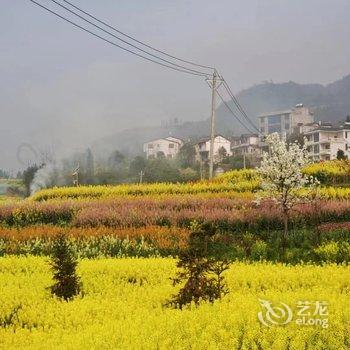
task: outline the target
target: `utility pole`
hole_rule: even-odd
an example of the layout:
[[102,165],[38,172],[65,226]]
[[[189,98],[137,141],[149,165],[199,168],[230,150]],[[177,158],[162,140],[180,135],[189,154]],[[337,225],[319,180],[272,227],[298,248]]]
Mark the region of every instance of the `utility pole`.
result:
[[79,175],[80,167],[79,162],[78,164],[73,173],[72,172],[73,181],[73,185],[75,186],[79,186]]
[[210,155],[209,166],[209,179],[212,179],[213,177],[214,154],[214,150],[215,132],[215,121],[216,101],[216,88],[217,76],[217,72],[218,71],[214,70],[211,84],[212,94],[211,118],[211,135],[210,148],[210,152],[209,157]]
[[201,155],[200,164],[200,180],[203,180],[204,179],[203,172],[203,160]]
[[144,172],[142,169],[139,174],[140,175],[140,179],[139,183],[142,184],[143,180]]

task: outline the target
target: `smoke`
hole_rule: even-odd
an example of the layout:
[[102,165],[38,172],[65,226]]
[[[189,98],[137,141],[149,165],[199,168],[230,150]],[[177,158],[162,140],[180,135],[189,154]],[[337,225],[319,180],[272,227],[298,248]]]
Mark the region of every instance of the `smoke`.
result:
[[[63,158],[56,160],[53,155],[51,158],[50,156],[44,157],[47,159],[35,174],[30,186],[30,194],[32,195],[41,189],[71,185],[73,179],[72,174],[79,164],[79,175],[84,176],[87,181],[88,169],[94,167],[94,158],[90,150],[88,148],[86,151],[72,154]],[[102,160],[97,163],[100,164],[106,164],[106,160]]]
[[30,191],[31,195],[40,190],[45,188],[52,187],[55,185],[59,185],[62,182],[61,177],[61,172],[58,166],[54,163],[49,163],[40,168],[35,174],[33,179],[30,185]]

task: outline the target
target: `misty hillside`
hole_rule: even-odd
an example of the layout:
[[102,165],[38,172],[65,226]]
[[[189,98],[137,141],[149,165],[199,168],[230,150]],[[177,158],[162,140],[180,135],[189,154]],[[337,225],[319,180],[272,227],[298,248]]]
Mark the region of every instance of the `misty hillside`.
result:
[[[302,103],[306,106],[311,108],[315,115],[316,120],[336,122],[344,119],[346,115],[350,114],[350,75],[325,86],[320,84],[300,84],[293,82],[279,83],[266,82],[241,91],[237,96],[241,104],[253,121],[257,122],[257,116],[261,113],[292,108],[295,104]],[[205,120],[200,122],[187,122],[181,125],[166,127],[155,127],[130,129],[99,140],[94,143],[93,148],[97,151],[104,153],[116,148],[126,153],[135,154],[142,152],[142,144],[146,141],[156,138],[171,135],[186,139],[190,137],[201,137],[209,134],[209,120]],[[222,103],[217,110],[217,131],[228,136],[234,134],[238,134],[248,132],[234,118],[227,110]]]
[[[257,122],[257,115],[267,112],[280,110],[289,109],[299,103],[303,103],[307,107],[311,108],[315,115],[315,120],[336,122],[344,119],[346,115],[350,114],[350,74],[340,80],[325,86],[320,84],[298,84],[294,82],[290,82],[278,84],[268,82],[254,86],[240,92],[237,96],[241,104],[253,121]],[[232,116],[223,104],[218,107],[218,123],[220,130],[234,129],[234,134],[245,132],[238,122],[233,121]]]

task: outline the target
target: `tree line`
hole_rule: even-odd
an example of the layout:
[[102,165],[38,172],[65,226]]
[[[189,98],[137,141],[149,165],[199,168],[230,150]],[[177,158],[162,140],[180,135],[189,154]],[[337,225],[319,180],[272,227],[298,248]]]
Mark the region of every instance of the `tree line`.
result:
[[[209,169],[207,157],[204,157],[200,162],[196,157],[195,149],[193,143],[187,141],[181,148],[176,157],[169,159],[162,155],[148,159],[143,155],[131,156],[118,150],[114,150],[108,155],[104,157],[98,156],[96,157],[90,148],[57,162],[53,160],[39,164],[33,164],[27,167],[24,171],[17,174],[17,178],[22,179],[25,189],[26,196],[31,193],[31,185],[38,174],[45,177],[45,187],[73,185],[74,182],[83,185],[97,185],[112,184],[133,183],[146,182],[144,183],[165,182],[175,183],[178,182],[189,182],[207,178]],[[225,171],[233,169],[239,169],[245,167],[250,168],[256,165],[254,161],[248,157],[244,160],[242,156],[228,156],[224,148],[219,153],[219,159],[215,165],[216,169],[221,168]],[[49,170],[46,168],[50,166]]]

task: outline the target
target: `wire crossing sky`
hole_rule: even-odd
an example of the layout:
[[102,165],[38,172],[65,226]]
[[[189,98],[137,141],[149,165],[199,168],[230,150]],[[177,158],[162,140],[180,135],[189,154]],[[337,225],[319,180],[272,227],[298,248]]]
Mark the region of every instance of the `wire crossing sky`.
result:
[[[158,59],[169,63],[174,66],[167,65],[144,56],[138,53],[115,43],[110,40],[105,38],[100,35],[93,32],[74,22],[43,5],[33,0],[28,0],[31,2],[40,7],[44,9],[50,13],[58,17],[76,27],[104,41],[121,49],[144,59],[171,69],[173,69],[185,73],[206,77],[207,75],[203,72],[196,71],[179,65],[175,64],[151,54],[147,53],[149,55],[158,58]],[[112,34],[106,31],[105,30],[89,21],[88,22],[95,27],[97,27],[107,33],[120,40],[122,40]],[[145,52],[144,50],[138,48],[138,50]],[[132,46],[136,48],[133,44],[127,44]],[[179,69],[175,67],[183,68],[184,69]],[[123,39],[122,41],[126,43]],[[74,13],[71,10],[70,12]],[[56,3],[56,1],[52,1]],[[82,18],[81,16],[78,17]]]
[[[217,0],[179,0],[175,1],[153,0],[103,0],[55,0],[61,4],[122,39],[168,61],[187,68],[184,69],[155,58],[109,35],[49,0],[35,0],[66,18],[112,42],[158,62],[154,63],[116,47],[81,30],[72,30],[72,25],[41,10],[28,1],[1,0],[0,5],[0,150],[0,162],[5,166],[17,166],[16,149],[22,143],[31,144],[37,149],[48,146],[57,150],[76,151],[99,140],[116,139],[127,129],[136,128],[142,133],[176,118],[182,123],[201,122],[210,118],[210,90],[202,81],[207,77],[195,75],[190,69],[210,75],[214,65],[224,77],[232,93],[240,99],[241,111],[223,85],[219,92],[232,110],[251,131],[256,130],[248,120],[256,123],[256,114],[242,101],[240,91],[265,82],[283,83],[291,81],[302,84],[314,83],[316,90],[321,88],[320,84],[329,84],[350,74],[350,2],[346,0],[268,0]],[[226,107],[218,108],[218,121],[222,116]],[[158,64],[168,65],[176,69],[162,67]],[[232,123],[240,125],[232,115]],[[252,109],[260,111],[260,104]]]
[[[167,68],[173,69],[180,72],[206,77],[208,78],[209,74],[208,73],[192,69],[163,58],[129,42],[98,25],[76,12],[63,5],[59,1],[53,0],[49,0],[53,3],[98,29],[105,33],[122,42],[143,53],[141,54],[119,45],[104,37],[72,21],[49,8],[34,0],[28,0],[36,5],[65,21],[82,30],[108,43],[139,57],[160,65]],[[194,65],[211,69],[211,67],[201,65],[172,56],[147,44],[145,44],[110,25],[78,7],[67,1],[63,1],[66,3],[98,22],[134,41],[154,50],[169,57]],[[237,109],[242,115],[244,120],[249,122],[254,129],[259,132],[257,128],[250,119],[237,99],[233,94],[232,91],[224,79],[223,82],[225,88]],[[223,97],[218,93],[223,103],[233,115],[247,131],[252,132],[250,128],[242,121],[238,117],[223,99]],[[165,64],[155,60],[153,58],[168,63]],[[152,59],[143,55],[144,54],[151,56]]]
[[[180,58],[172,55],[156,48],[139,40],[138,40],[131,36],[119,30],[115,27],[110,25],[105,22],[100,20],[94,16],[80,8],[68,1],[64,0],[63,1],[68,4],[74,8],[87,15],[91,18],[95,19],[96,21],[121,34],[127,38],[157,52],[165,55],[169,57],[185,63],[204,68],[206,68],[214,70],[214,67],[207,66],[196,63],[186,60]],[[52,0],[56,3],[58,3],[56,1]]]

